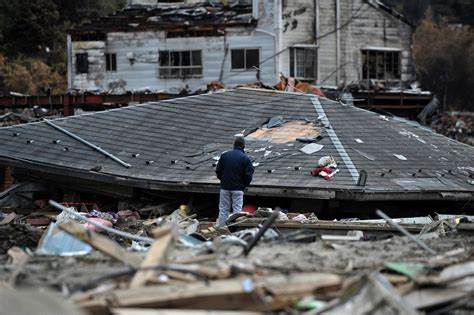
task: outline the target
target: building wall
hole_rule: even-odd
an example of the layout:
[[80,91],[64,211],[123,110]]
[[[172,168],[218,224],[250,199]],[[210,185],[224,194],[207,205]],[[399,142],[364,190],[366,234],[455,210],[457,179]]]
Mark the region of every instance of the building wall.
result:
[[[71,53],[72,58],[70,59],[71,65],[69,68],[72,73],[72,84],[69,88],[84,90],[92,90],[103,89],[104,85],[105,67],[105,60],[106,42],[102,41],[81,41],[79,42],[73,41]],[[75,54],[87,53],[88,57],[89,69],[88,73],[76,73],[76,61]]]
[[[401,81],[410,82],[413,78],[414,71],[411,50],[411,40],[412,30],[410,26],[389,14],[373,7],[364,0],[340,1],[340,59],[339,66],[340,81],[345,84],[362,79],[361,75],[362,63],[361,49],[368,47],[378,47],[395,48],[401,50]],[[322,85],[337,85],[337,71],[336,46],[337,41],[336,22],[336,5],[338,0],[318,0],[319,12],[319,30],[318,37],[323,36],[319,41],[319,68],[320,76],[318,82]]]
[[[228,28],[225,35],[216,37],[168,38],[163,31],[135,32],[118,32],[108,33],[106,41],[72,42],[70,64],[70,88],[86,90],[102,90],[127,91],[147,88],[154,91],[176,93],[185,89],[192,92],[204,88],[210,80],[222,80],[228,87],[260,80],[268,84],[276,84],[279,71],[289,75],[289,46],[318,44],[317,84],[327,86],[350,83],[361,79],[362,60],[361,49],[369,47],[381,47],[401,49],[401,81],[408,82],[414,79],[411,50],[411,27],[391,15],[372,6],[365,0],[283,0],[258,0],[258,6],[254,7],[259,18],[257,27]],[[160,50],[195,50],[202,49],[203,63],[203,75],[199,77],[178,79],[158,78],[158,54]],[[260,48],[261,70],[258,77],[255,70],[239,72],[231,70],[230,51],[234,48]],[[75,53],[87,52],[89,61],[89,74],[75,74]],[[117,72],[105,72],[105,56],[107,52],[117,54]],[[336,5],[339,1],[340,8],[339,55],[339,68],[337,59]]]
[[282,39],[282,47],[283,53],[281,54],[282,64],[281,71],[284,75],[289,76],[290,68],[289,62],[290,56],[288,48],[294,45],[308,45],[315,44],[315,5],[313,0],[295,0],[291,1],[283,1],[282,18],[282,25],[281,29]]
[[[212,80],[222,80],[228,87],[260,80],[275,83],[276,73],[275,58],[274,54],[276,43],[273,0],[261,0],[258,7],[259,22],[257,27],[228,28],[224,36],[212,36],[176,38],[166,38],[166,33],[162,31],[134,32],[116,32],[108,33],[106,41],[73,41],[71,52],[72,57],[70,69],[73,73],[70,88],[84,90],[112,90],[116,92],[128,91],[147,88],[154,91],[162,91],[172,93],[177,93],[185,89],[191,92],[201,89],[205,89],[208,82]],[[201,50],[203,72],[201,77],[177,78],[159,78],[158,71],[158,56],[160,50]],[[260,67],[260,74],[257,70],[237,71],[231,70],[231,50],[238,48],[260,48],[260,62],[264,61]],[[75,54],[88,52],[89,72],[86,74],[76,74]],[[105,53],[117,53],[117,71],[111,72],[106,70]]]

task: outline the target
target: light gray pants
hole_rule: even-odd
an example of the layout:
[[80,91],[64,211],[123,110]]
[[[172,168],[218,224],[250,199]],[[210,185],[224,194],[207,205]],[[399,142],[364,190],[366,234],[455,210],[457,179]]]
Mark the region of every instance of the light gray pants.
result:
[[231,207],[233,213],[237,213],[241,212],[243,204],[243,195],[244,195],[243,191],[233,191],[220,189],[219,208],[218,227],[221,228],[225,227],[227,218],[228,218]]

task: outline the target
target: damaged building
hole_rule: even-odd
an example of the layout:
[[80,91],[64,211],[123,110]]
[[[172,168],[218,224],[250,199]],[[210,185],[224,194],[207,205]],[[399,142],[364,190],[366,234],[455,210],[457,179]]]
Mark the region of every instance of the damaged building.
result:
[[382,115],[312,95],[243,88],[222,92],[187,97],[58,119],[2,128],[0,132],[0,160],[2,165],[11,167],[18,181],[36,182],[59,192],[79,191],[83,193],[109,195],[120,200],[130,200],[146,194],[172,200],[178,194],[196,195],[215,202],[207,207],[216,214],[219,182],[215,174],[215,166],[222,152],[229,149],[236,134],[243,134],[247,140],[246,150],[256,170],[252,184],[246,192],[246,200],[255,204],[285,207],[293,211],[312,211],[320,214],[331,213],[336,210],[363,212],[379,208],[396,211],[468,211],[474,192],[474,148],[437,134],[417,124],[400,118]]
[[171,93],[192,92],[206,89],[206,84],[211,81],[221,81],[228,87],[259,81],[269,84],[276,84],[280,73],[319,85],[338,86],[363,80],[381,83],[385,86],[403,87],[415,79],[411,50],[412,25],[402,16],[380,2],[374,0],[332,1],[308,0],[285,1],[281,0],[198,1],[131,1],[123,10],[71,30],[68,36],[68,89],[87,90],[108,90],[114,93],[147,89]]

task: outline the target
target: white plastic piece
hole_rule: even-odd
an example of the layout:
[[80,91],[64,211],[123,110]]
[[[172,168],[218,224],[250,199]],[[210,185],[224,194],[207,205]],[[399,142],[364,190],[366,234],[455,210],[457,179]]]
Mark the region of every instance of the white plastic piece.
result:
[[393,154],[394,156],[400,160],[406,161],[407,159],[406,157],[400,154]]

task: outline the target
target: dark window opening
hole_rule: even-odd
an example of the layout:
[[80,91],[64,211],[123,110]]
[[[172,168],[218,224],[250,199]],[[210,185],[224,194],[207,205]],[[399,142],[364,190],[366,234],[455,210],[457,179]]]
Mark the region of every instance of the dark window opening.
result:
[[171,30],[167,31],[166,36],[166,38],[180,38],[199,37],[222,36],[223,36],[224,32],[218,29],[214,30],[214,29],[211,30]]
[[77,34],[71,34],[71,37],[72,41],[105,41],[106,39],[106,34],[104,33],[82,33]]
[[388,51],[366,50],[362,50],[362,79],[371,79],[387,81],[394,80],[400,80],[401,76],[400,59],[401,54],[400,51]]
[[116,53],[107,53],[105,54],[106,62],[106,71],[117,71],[117,66]]
[[235,49],[231,51],[231,70],[258,70],[254,68],[258,68],[260,63],[259,58],[259,49]]
[[76,54],[76,73],[80,74],[84,73],[88,73],[88,69],[89,65],[88,60],[88,54],[86,53],[78,53],[80,54]]
[[160,51],[159,56],[159,73],[160,77],[177,77],[202,76],[202,56],[201,51],[197,50],[191,51]]
[[303,80],[308,80],[313,81],[317,79],[317,52],[316,48],[308,48],[294,47],[290,49],[290,76]]

